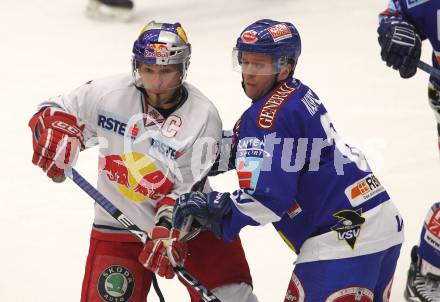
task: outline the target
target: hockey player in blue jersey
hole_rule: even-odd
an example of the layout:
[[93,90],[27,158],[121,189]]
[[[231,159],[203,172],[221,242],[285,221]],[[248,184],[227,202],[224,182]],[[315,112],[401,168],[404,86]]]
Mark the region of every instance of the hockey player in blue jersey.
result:
[[[387,65],[397,70],[403,78],[410,78],[417,72],[417,63],[421,54],[421,41],[427,39],[433,46],[432,63],[435,68],[440,68],[440,1],[414,0],[391,0],[387,9],[379,15],[380,23],[378,30],[382,58]],[[411,255],[411,261],[405,293],[405,298],[409,301],[423,302],[428,301],[440,301],[440,233],[438,229],[440,225],[440,203],[435,203],[428,212],[421,234],[419,246],[414,246]],[[440,79],[431,76],[428,85],[428,96],[430,105],[434,112],[437,124],[438,141],[440,146]]]
[[298,256],[284,301],[364,301],[389,301],[392,281],[403,238],[403,221],[392,201],[359,150],[345,144],[336,131],[322,102],[312,90],[293,75],[301,50],[301,41],[297,29],[290,22],[281,22],[264,19],[249,25],[238,38],[234,51],[235,65],[242,73],[242,85],[246,94],[252,101],[251,105],[242,115],[234,127],[231,154],[239,180],[240,188],[232,193],[205,193],[197,192],[181,195],[174,209],[173,224],[175,228],[180,229],[187,217],[195,217],[197,222],[226,241],[234,240],[244,226],[272,223],[280,236]]
[[[438,69],[440,65],[440,1],[418,0],[391,0],[386,10],[379,15],[380,24],[377,31],[379,35],[378,40],[381,47],[381,56],[388,66],[398,70],[402,78],[411,78],[417,72],[417,62],[419,61],[421,53],[421,41],[427,39],[431,44],[433,48],[432,61],[433,66]],[[429,103],[434,112],[437,124],[438,142],[438,146],[440,150],[440,79],[431,76],[429,80],[428,91]]]

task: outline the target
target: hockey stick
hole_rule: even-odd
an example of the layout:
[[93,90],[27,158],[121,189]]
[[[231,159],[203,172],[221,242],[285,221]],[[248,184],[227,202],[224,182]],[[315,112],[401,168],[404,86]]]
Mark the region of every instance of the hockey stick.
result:
[[[65,175],[72,180],[85,192],[113,217],[117,220],[133,234],[144,244],[150,239],[147,234],[136,225],[117,208],[105,197],[85,179],[73,168],[65,168]],[[187,272],[184,267],[178,265],[173,267],[174,272],[187,284],[196,290],[201,296],[203,301],[208,302],[222,302],[214,294],[196,280],[197,279]]]
[[417,67],[422,70],[426,72],[432,76],[440,80],[440,70],[439,70],[432,66],[420,60],[419,60],[417,64]]

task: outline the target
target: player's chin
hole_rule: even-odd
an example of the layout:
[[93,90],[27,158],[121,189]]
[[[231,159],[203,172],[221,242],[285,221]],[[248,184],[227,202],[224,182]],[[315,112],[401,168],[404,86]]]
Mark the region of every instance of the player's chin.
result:
[[150,89],[152,90],[147,90],[147,93],[149,97],[150,101],[156,102],[158,103],[167,102],[173,95],[172,91],[171,90],[159,89]]
[[258,99],[260,95],[260,93],[256,87],[255,85],[250,84],[246,84],[245,87],[246,88],[245,91],[247,96],[253,100]]
[[164,95],[168,94],[170,90],[166,89],[160,89],[150,88],[152,89],[148,89],[147,92],[151,94],[158,95]]

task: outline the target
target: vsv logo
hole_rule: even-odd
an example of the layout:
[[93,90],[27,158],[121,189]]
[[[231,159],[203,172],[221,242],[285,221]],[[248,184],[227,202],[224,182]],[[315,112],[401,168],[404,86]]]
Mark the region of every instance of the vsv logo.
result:
[[338,232],[338,240],[345,240],[348,245],[349,245],[353,250],[358,237],[360,236],[361,227],[365,222],[366,218],[362,217],[362,209],[356,210],[344,210],[334,213],[332,217],[339,219],[338,223],[331,228],[332,230]]
[[360,233],[360,229],[353,229],[355,230],[350,230],[339,233],[338,234],[339,241],[340,240],[346,239],[347,240],[351,239],[356,238],[358,237]]

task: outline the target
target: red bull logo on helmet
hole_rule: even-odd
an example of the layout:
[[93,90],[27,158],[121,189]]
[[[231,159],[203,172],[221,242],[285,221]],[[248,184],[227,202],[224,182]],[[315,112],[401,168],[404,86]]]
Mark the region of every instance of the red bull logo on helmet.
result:
[[144,56],[144,57],[149,58],[159,58],[163,59],[164,58],[169,58],[169,50],[167,46],[162,44],[149,44],[145,47]]
[[148,199],[154,200],[158,200],[164,197],[171,191],[173,184],[147,155],[134,152],[122,155],[109,155],[104,157],[100,157],[99,162],[99,173],[105,173],[108,180],[116,185],[118,189],[125,198],[134,202],[142,202]]

